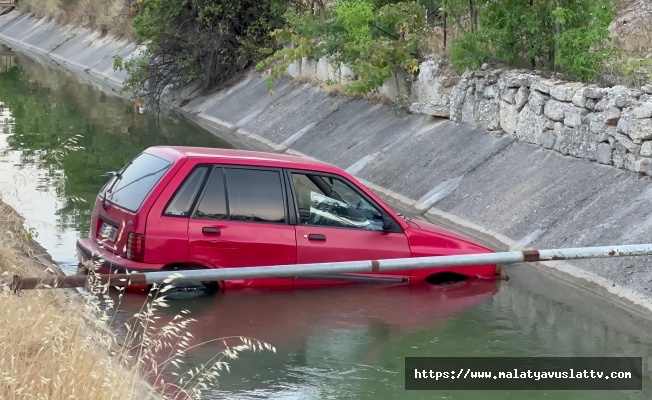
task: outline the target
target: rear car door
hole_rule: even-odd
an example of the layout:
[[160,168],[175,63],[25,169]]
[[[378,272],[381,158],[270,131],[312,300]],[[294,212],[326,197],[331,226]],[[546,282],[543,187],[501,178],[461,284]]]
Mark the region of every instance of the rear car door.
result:
[[[398,224],[394,224],[390,231],[383,230],[383,213],[378,205],[361,191],[352,183],[342,177],[326,174],[298,171],[289,171],[295,203],[295,209],[299,217],[296,229],[297,251],[297,263],[311,263],[366,260],[375,259],[406,258],[412,256],[407,238]],[[309,279],[300,276],[295,278],[295,286],[308,286],[341,283],[343,281]],[[409,271],[400,271],[395,273],[389,272],[372,273],[368,275],[402,278],[409,276]]]
[[[281,169],[215,165],[212,169],[211,174],[188,223],[189,255],[191,260],[219,268],[229,268],[294,264],[296,260],[296,243],[294,227],[289,224],[287,201],[287,192],[284,178]],[[293,283],[293,277],[283,278],[236,280],[225,282],[227,287],[290,287]]]

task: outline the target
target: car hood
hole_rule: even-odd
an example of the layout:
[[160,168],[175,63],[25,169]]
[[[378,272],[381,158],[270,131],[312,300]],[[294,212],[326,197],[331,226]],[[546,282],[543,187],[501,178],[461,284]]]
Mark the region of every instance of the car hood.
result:
[[422,231],[432,233],[438,235],[449,237],[449,238],[465,242],[474,245],[474,247],[485,250],[487,252],[494,252],[494,250],[480,244],[476,241],[468,237],[463,235],[441,227],[429,222],[421,220],[417,220],[409,218],[403,217],[407,224],[412,228],[418,229]]

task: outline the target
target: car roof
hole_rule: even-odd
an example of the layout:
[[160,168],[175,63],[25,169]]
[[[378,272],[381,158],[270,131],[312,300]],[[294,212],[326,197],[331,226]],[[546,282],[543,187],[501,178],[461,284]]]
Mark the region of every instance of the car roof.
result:
[[179,146],[154,146],[149,149],[173,150],[189,158],[204,158],[219,159],[219,162],[258,166],[273,166],[286,168],[309,169],[327,172],[337,172],[341,174],[342,170],[330,164],[300,156],[247,150],[201,147]]

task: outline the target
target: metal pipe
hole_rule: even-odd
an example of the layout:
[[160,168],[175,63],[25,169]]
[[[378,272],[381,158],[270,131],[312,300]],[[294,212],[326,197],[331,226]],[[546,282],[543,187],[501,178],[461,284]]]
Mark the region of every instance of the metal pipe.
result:
[[304,264],[252,267],[190,270],[161,271],[141,273],[102,275],[98,274],[87,276],[74,275],[70,276],[49,276],[41,278],[27,278],[16,275],[10,285],[11,290],[42,288],[61,288],[84,287],[93,276],[97,283],[123,286],[160,284],[169,279],[177,283],[190,282],[279,277],[299,277],[307,275],[330,275],[348,273],[357,273],[415,269],[456,267],[527,262],[550,261],[648,255],[652,255],[652,244],[632,245],[517,251],[476,254],[422,257],[392,259]]

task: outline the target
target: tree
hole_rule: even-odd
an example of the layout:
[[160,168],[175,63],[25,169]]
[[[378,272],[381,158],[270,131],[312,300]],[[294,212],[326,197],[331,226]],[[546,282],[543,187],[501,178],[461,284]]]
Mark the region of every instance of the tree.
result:
[[262,57],[261,49],[275,48],[275,43],[269,32],[282,26],[284,13],[290,0],[230,0],[226,1],[214,0],[143,0],[138,3],[134,23],[139,38],[149,41],[147,47],[140,59],[127,61],[116,59],[116,69],[125,68],[130,73],[125,87],[138,95],[148,98],[154,105],[159,106],[164,93],[177,85],[191,85],[203,93],[223,86]]

